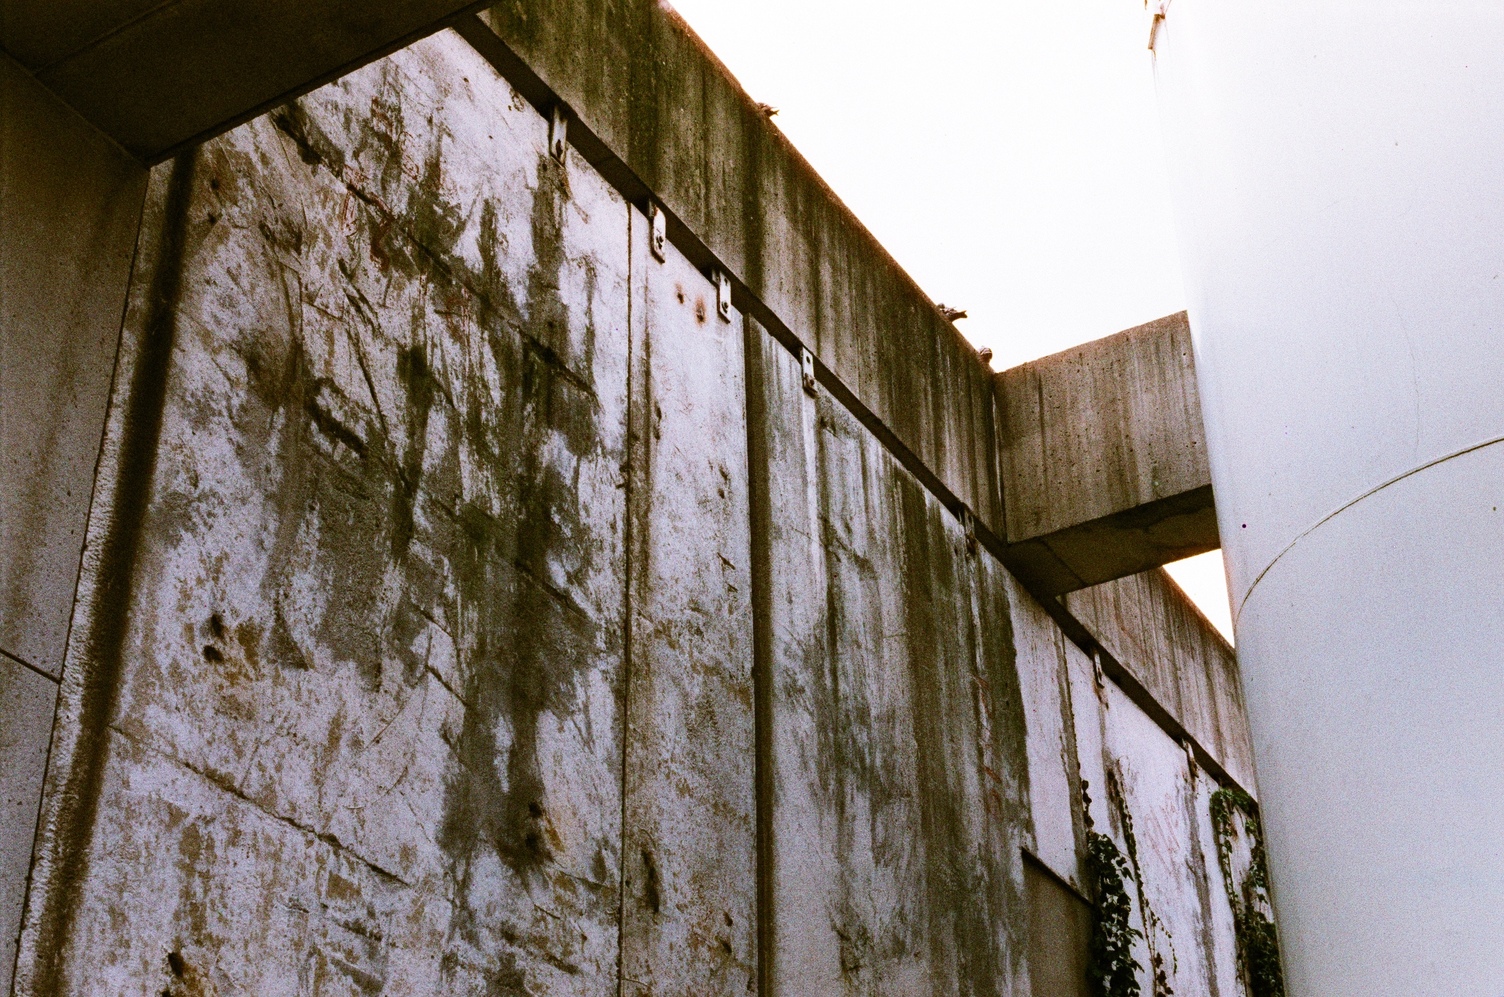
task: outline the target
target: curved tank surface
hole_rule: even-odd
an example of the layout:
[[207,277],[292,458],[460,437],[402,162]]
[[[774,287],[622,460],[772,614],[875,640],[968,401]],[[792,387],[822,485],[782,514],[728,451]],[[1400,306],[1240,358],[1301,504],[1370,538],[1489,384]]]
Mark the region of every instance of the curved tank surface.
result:
[[1504,4],[1479,2],[1175,0],[1156,38],[1156,72],[1172,170],[1204,416],[1273,867],[1275,900],[1292,997],[1497,997],[1504,992],[1504,522]]

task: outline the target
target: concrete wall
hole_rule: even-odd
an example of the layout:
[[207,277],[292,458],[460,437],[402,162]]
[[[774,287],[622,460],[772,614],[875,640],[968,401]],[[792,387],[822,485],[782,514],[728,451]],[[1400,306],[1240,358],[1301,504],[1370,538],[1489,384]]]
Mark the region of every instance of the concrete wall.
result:
[[1157,569],[1072,593],[1065,598],[1066,605],[1127,673],[1126,682],[1140,686],[1152,701],[1151,711],[1158,707],[1166,712],[1158,721],[1169,730],[1184,734],[1207,753],[1238,785],[1251,786],[1255,783],[1253,758],[1236,655],[1231,647],[1184,596],[1165,572]]
[[[465,38],[447,31],[390,56],[152,171],[61,688],[16,979],[16,994],[215,993],[1034,993],[1082,968],[1082,954],[1038,926],[1084,922],[1086,812],[1134,855],[1145,989],[1156,955],[1176,993],[1236,994],[1232,931],[1205,808],[1214,779],[1193,763],[1149,684],[1129,682],[1118,658],[1147,666],[1028,592],[952,507],[955,465],[928,472],[824,366],[811,395],[785,333],[750,314],[743,284],[727,316],[682,233],[655,259],[645,214],[574,148],[553,159],[546,120]],[[1231,712],[1197,749],[1215,763]],[[939,365],[921,390],[939,400],[952,368]],[[1177,605],[1174,589],[1140,589],[1148,605]],[[1082,640],[1126,683],[1097,675]]]
[[38,811],[58,680],[62,667],[138,223],[146,184],[146,171],[33,80],[19,65],[0,54],[0,710],[0,975],[0,991],[8,987]]

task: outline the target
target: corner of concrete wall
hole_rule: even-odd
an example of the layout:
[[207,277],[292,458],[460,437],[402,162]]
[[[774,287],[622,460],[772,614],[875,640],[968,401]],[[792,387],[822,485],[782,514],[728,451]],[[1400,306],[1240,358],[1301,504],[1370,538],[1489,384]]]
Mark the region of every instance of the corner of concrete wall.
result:
[[64,657],[147,175],[147,171],[50,93],[9,57],[0,53],[0,787],[0,993],[8,993],[40,805],[43,778]]

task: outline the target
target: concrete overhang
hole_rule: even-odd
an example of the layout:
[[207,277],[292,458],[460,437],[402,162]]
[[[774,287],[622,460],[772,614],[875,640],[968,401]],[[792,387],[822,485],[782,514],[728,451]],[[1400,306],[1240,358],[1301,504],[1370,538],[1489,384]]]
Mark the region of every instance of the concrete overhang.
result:
[[998,422],[997,437],[1007,548],[1012,565],[1043,591],[1059,594],[1127,576],[1220,546],[1187,318],[1184,311],[1001,373],[996,380]]
[[0,7],[0,47],[91,123],[139,159],[150,162],[168,156],[444,26],[453,17],[486,6],[469,0],[262,0],[253,4],[239,0],[6,0]]

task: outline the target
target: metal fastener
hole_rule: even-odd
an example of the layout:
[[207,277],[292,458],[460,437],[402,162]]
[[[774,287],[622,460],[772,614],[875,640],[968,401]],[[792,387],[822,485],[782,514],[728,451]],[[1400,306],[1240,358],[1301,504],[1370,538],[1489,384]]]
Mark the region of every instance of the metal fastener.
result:
[[666,216],[663,210],[655,203],[650,203],[648,207],[651,226],[650,231],[650,251],[653,257],[661,262],[666,261]]
[[552,110],[549,133],[549,150],[552,157],[560,163],[564,163],[566,158],[568,118],[563,104],[555,104]]
[[731,322],[731,297],[732,291],[730,277],[725,271],[717,269],[714,273],[714,281],[716,285],[717,297],[717,311],[723,321]]

